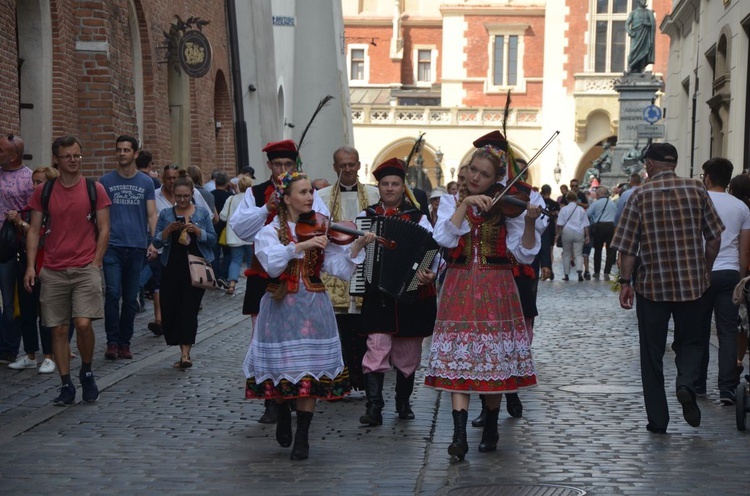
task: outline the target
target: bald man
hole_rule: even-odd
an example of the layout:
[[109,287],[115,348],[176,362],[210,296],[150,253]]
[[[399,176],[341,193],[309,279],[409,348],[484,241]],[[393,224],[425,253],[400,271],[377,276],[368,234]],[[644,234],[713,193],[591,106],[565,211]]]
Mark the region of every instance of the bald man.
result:
[[[10,134],[0,136],[0,227],[6,222],[12,222],[20,226],[22,221],[18,215],[19,211],[25,209],[33,192],[32,171],[22,164],[24,148],[23,140],[18,136]],[[12,256],[8,259],[0,260],[0,292],[2,296],[2,314],[0,314],[0,363],[10,363],[16,361],[20,337],[20,323],[18,319],[13,319],[15,290],[18,279],[18,262],[16,256]],[[29,361],[30,366],[36,367],[35,359],[33,364]]]

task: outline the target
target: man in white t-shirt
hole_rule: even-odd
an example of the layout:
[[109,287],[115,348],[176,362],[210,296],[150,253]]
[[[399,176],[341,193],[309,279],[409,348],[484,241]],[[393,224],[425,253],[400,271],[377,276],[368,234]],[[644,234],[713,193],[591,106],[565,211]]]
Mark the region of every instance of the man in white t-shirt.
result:
[[721,403],[732,406],[735,402],[735,392],[740,378],[736,367],[738,320],[738,307],[733,304],[732,298],[734,289],[740,279],[746,276],[750,257],[750,210],[745,203],[726,192],[733,172],[733,165],[729,160],[722,158],[713,158],[703,164],[703,181],[718,213],[726,228],[721,235],[721,246],[712,270],[710,286],[701,299],[704,310],[702,328],[705,341],[704,352],[699,379],[695,386],[696,394],[705,394],[709,356],[709,346],[711,327],[711,316],[714,315],[719,343],[719,364],[718,385]]

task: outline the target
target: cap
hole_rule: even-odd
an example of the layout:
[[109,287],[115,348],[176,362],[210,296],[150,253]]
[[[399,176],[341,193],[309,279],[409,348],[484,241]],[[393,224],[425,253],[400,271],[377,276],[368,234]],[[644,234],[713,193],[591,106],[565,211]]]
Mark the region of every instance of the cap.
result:
[[472,143],[475,148],[481,148],[487,145],[490,145],[503,151],[507,151],[508,144],[507,141],[500,131],[495,130],[479,138]]
[[373,176],[379,181],[385,176],[396,175],[404,179],[406,175],[406,169],[403,161],[394,157],[380,164],[373,172]]
[[298,154],[297,147],[293,140],[282,140],[284,141],[270,142],[261,150],[268,155],[267,156],[269,161],[279,158],[288,158],[293,160],[297,160]]
[[240,174],[243,174],[248,175],[253,179],[255,179],[254,172],[255,172],[253,167],[249,166],[245,166],[240,170]]
[[647,149],[643,158],[649,158],[658,161],[676,163],[678,159],[678,154],[676,149],[671,143],[652,143]]

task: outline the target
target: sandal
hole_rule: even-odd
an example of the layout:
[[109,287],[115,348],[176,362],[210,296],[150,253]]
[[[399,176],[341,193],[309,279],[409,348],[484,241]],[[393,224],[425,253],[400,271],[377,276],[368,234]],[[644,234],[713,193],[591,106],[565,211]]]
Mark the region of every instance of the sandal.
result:
[[182,355],[182,356],[179,363],[180,364],[180,368],[184,368],[183,369],[192,367],[193,364],[189,355]]
[[161,323],[159,320],[155,320],[148,323],[147,327],[155,336],[159,336],[163,335],[163,331],[162,328]]
[[226,294],[230,295],[234,295],[235,293],[235,285],[230,285],[226,290]]

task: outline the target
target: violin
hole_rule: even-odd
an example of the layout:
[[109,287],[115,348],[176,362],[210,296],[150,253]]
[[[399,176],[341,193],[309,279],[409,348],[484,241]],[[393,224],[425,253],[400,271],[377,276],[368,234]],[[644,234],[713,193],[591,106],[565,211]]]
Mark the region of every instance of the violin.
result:
[[[507,218],[514,218],[519,216],[526,211],[530,200],[530,196],[528,192],[514,184],[505,191],[503,184],[497,183],[492,186],[484,194],[493,198],[493,203],[487,211],[480,214],[483,218],[501,212]],[[551,218],[552,214],[545,208],[541,208],[541,213]]]
[[[306,214],[301,214],[296,224],[295,232],[299,240],[307,240],[317,236],[327,236],[330,242],[340,245],[346,245],[351,244],[356,238],[367,234],[363,231],[356,229],[356,223],[349,221],[335,223],[331,222],[329,218],[320,213],[315,212],[311,212]],[[376,241],[388,249],[396,249],[396,242],[385,238],[381,236],[377,236]]]

